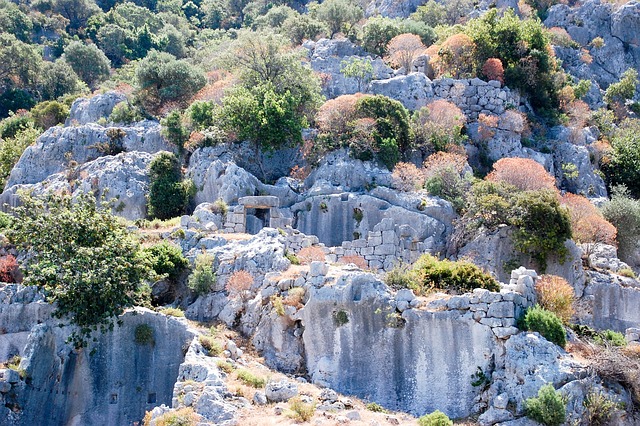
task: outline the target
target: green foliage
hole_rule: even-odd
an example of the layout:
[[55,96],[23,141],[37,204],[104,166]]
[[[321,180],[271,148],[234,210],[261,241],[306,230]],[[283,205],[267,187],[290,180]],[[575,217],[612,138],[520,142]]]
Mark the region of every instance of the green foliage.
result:
[[99,83],[107,79],[110,73],[110,61],[98,47],[94,45],[87,45],[76,41],[71,43],[65,48],[63,57],[66,63],[68,63],[81,80],[91,88],[95,88]]
[[358,91],[361,93],[371,80],[373,76],[373,67],[370,60],[366,59],[361,59],[356,57],[352,57],[348,60],[343,60],[341,63],[341,73],[348,78],[355,78],[358,83]]
[[555,84],[555,75],[557,71],[557,65],[554,58],[550,54],[548,34],[540,20],[532,19],[520,20],[512,10],[508,10],[500,17],[495,9],[478,18],[469,21],[464,32],[476,43],[476,69],[480,69],[487,59],[492,58],[500,59],[504,67],[505,75],[505,84],[511,88],[519,88],[524,94],[529,96],[533,107],[543,109],[550,110],[557,107],[558,103],[557,92],[559,88]]
[[586,416],[587,424],[594,426],[604,426],[608,425],[611,418],[614,413],[618,408],[618,404],[608,396],[596,391],[590,391],[582,402],[586,410]]
[[283,299],[280,295],[274,295],[272,296],[271,296],[270,300],[274,309],[274,310],[278,316],[284,316],[286,313],[284,306]]
[[185,317],[184,311],[179,308],[169,307],[167,308],[161,309],[159,312],[165,315],[174,317],[181,318]]
[[224,217],[226,216],[229,209],[228,205],[227,204],[223,199],[219,198],[211,205],[210,209],[212,213],[221,215]]
[[20,130],[13,136],[0,141],[0,186],[4,187],[7,178],[15,165],[26,148],[35,142],[36,138],[41,134],[40,130],[35,128],[33,124],[29,124],[25,129]]
[[301,263],[299,259],[296,255],[295,253],[289,251],[285,251],[285,257],[290,261],[292,265],[300,265],[300,263]]
[[637,278],[637,276],[634,271],[630,268],[623,268],[619,270],[618,269],[617,274],[628,278],[633,278],[633,279]]
[[528,417],[546,426],[560,426],[566,421],[566,400],[559,392],[555,390],[551,384],[540,387],[537,397],[527,399],[525,402],[525,412]]
[[365,408],[370,411],[380,413],[388,413],[388,411],[378,404],[374,402],[372,402],[367,404],[366,404]]
[[613,135],[611,142],[611,149],[606,158],[602,160],[601,168],[604,173],[609,186],[625,185],[633,198],[640,198],[640,120],[636,119],[626,119],[618,128]]
[[536,306],[528,309],[522,320],[522,325],[526,330],[538,332],[549,341],[556,344],[561,347],[566,346],[566,334],[560,318],[552,312],[537,305]]
[[219,356],[223,351],[222,345],[217,341],[213,338],[215,337],[202,335],[198,337],[200,343],[207,352],[208,356]]
[[623,347],[627,345],[626,339],[622,333],[611,330],[608,329],[597,333],[594,337],[595,342],[601,345],[610,345],[619,347]]
[[65,105],[57,101],[46,101],[38,104],[30,111],[37,126],[43,128],[45,130],[58,124],[63,123],[69,114],[69,108]]
[[138,109],[138,108],[132,105],[128,101],[124,101],[117,104],[113,109],[108,119],[109,122],[116,123],[129,124],[134,122],[143,120],[145,118]]
[[523,252],[531,253],[544,271],[546,265],[546,260],[549,254],[556,254],[561,262],[566,258],[567,250],[564,244],[572,236],[570,219],[567,209],[559,204],[556,194],[547,190],[540,190],[536,191],[525,191],[516,195],[515,204],[511,213],[510,224],[517,226],[514,235],[514,242],[517,249]]
[[198,295],[200,295],[208,293],[216,283],[217,279],[212,266],[214,259],[212,256],[205,254],[201,254],[196,257],[194,269],[188,280],[188,288]]
[[135,73],[136,87],[137,85],[136,97],[148,111],[156,111],[160,105],[169,102],[184,103],[206,84],[206,80],[201,71],[185,60],[179,60],[171,54],[154,50],[138,63]]
[[0,138],[5,139],[14,138],[18,133],[33,127],[35,123],[33,119],[29,113],[22,113],[18,114],[10,113],[8,117],[0,121]]
[[605,218],[610,222],[619,230],[624,230],[624,232],[618,232],[616,238],[618,245],[618,251],[621,259],[630,259],[633,255],[637,242],[640,238],[640,201],[630,198],[628,190],[623,186],[617,186],[612,188],[610,201],[605,203],[602,207],[602,211]]
[[638,84],[638,71],[633,68],[628,68],[622,75],[619,81],[610,85],[606,90],[604,96],[605,103],[612,104],[617,102],[622,103],[627,100],[633,98]]
[[349,318],[347,312],[343,310],[340,310],[333,313],[333,318],[334,322],[338,327],[346,324],[349,322]]
[[139,324],[135,329],[134,336],[135,342],[141,345],[153,344],[155,340],[154,337],[154,330],[150,325],[146,324]]
[[326,24],[329,29],[329,35],[332,39],[337,33],[341,32],[346,35],[350,35],[355,25],[363,16],[363,11],[360,6],[347,0],[325,0],[311,11],[313,17]]
[[308,422],[313,417],[315,410],[315,404],[311,403],[303,402],[299,396],[289,399],[289,408],[291,411],[290,416],[297,422]]
[[43,62],[41,57],[36,48],[24,42],[19,40],[12,34],[11,33],[0,33],[0,81],[4,84],[8,84],[10,88],[23,88],[31,86],[37,81]]
[[469,0],[455,0],[439,3],[433,0],[430,0],[424,4],[418,7],[415,13],[409,17],[414,20],[420,21],[433,28],[440,26],[447,26],[456,24],[459,19],[466,16],[473,7],[473,3]]
[[449,419],[447,415],[438,410],[437,410],[429,414],[423,416],[418,419],[418,426],[453,426],[453,422]]
[[212,102],[206,101],[197,101],[192,103],[187,110],[186,114],[189,118],[193,129],[198,131],[203,130],[214,125],[214,106]]
[[362,29],[362,41],[364,49],[371,54],[383,57],[387,55],[387,46],[390,40],[401,33],[399,26],[397,21],[389,18],[379,16],[369,18]]
[[54,62],[44,62],[40,75],[39,86],[43,99],[48,100],[53,100],[69,94],[79,94],[86,90],[86,87],[71,66],[64,60],[59,59]]
[[580,80],[577,85],[574,86],[574,95],[576,99],[582,99],[589,91],[593,83],[589,80]]
[[256,388],[263,388],[266,384],[266,378],[257,376],[249,371],[244,369],[238,369],[236,372],[237,378],[241,381],[246,385]]
[[150,189],[148,197],[148,216],[161,219],[168,219],[181,215],[185,210],[193,193],[193,190],[191,181],[183,181],[179,161],[174,154],[167,152],[161,152],[154,157],[149,166],[150,184]]
[[126,308],[142,300],[141,283],[149,276],[149,269],[141,254],[138,242],[129,234],[119,220],[110,213],[110,209],[98,206],[93,198],[87,195],[81,195],[72,200],[70,196],[49,194],[46,198],[38,199],[26,195],[22,197],[23,205],[14,209],[16,220],[8,236],[19,249],[29,252],[29,256],[22,266],[26,285],[35,285],[45,292],[48,302],[57,304],[56,317],[65,318],[79,327],[69,338],[78,346],[83,346],[89,333],[99,328],[104,331],[113,327],[112,319]]
[[18,40],[28,43],[30,41],[31,33],[33,29],[33,24],[27,15],[21,11],[19,7],[15,4],[6,0],[0,1],[0,27],[3,32],[9,33],[15,35]]
[[179,110],[172,110],[161,122],[163,135],[172,143],[178,147],[179,151],[183,151],[184,146],[190,135],[190,132],[183,126],[182,119],[182,115]]
[[460,174],[452,165],[439,170],[432,176],[425,181],[424,188],[432,195],[437,196],[445,200],[449,201],[457,212],[461,212],[465,204],[465,198],[471,183],[471,175],[465,176],[460,176]]
[[423,293],[436,289],[455,291],[460,293],[469,292],[476,288],[481,288],[493,291],[499,291],[500,287],[496,280],[491,276],[472,263],[467,261],[460,261],[454,262],[447,259],[439,260],[435,257],[429,254],[423,254],[415,263],[412,267],[413,283],[412,288],[418,292]]
[[322,34],[328,31],[324,24],[308,15],[304,14],[305,15],[293,15],[286,19],[282,25],[281,31],[295,44],[300,44],[305,40],[315,40]]
[[150,247],[144,248],[143,251],[151,267],[157,275],[162,276],[166,275],[171,280],[176,280],[182,271],[189,266],[188,260],[183,256],[182,251],[179,247],[170,243],[164,241]]
[[412,273],[408,265],[402,264],[395,267],[390,271],[386,273],[384,277],[384,281],[390,288],[394,289],[411,288],[414,282]]

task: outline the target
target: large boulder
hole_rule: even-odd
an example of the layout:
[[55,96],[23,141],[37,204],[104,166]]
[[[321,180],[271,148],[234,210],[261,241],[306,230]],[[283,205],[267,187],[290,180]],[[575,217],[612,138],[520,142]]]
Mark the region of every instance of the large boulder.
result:
[[150,121],[138,122],[135,126],[118,128],[112,127],[107,128],[96,124],[90,124],[74,127],[51,127],[37,139],[35,144],[26,149],[13,169],[7,181],[6,188],[19,184],[34,184],[42,181],[51,175],[85,163],[104,155],[102,147],[116,137],[120,138],[124,151],[137,151],[149,153],[155,153],[162,150],[175,151],[175,147],[167,142],[161,135],[161,127],[159,123]]
[[31,189],[34,196],[50,192],[58,193],[63,192],[76,196],[82,193],[89,193],[94,195],[98,200],[111,201],[113,213],[130,220],[145,218],[147,214],[147,201],[146,197],[149,187],[148,167],[153,157],[150,153],[139,152],[127,152],[112,156],[101,157],[70,170],[52,175],[45,180],[36,184],[28,185],[14,185],[0,195],[0,203],[15,206],[19,205],[19,190]]
[[407,75],[403,75],[384,80],[372,80],[370,87],[371,94],[378,94],[386,96],[399,101],[410,110],[416,110],[426,105],[433,96],[433,88],[431,82],[427,76],[422,73],[414,73]]
[[65,126],[80,125],[94,123],[103,118],[107,119],[117,104],[127,100],[126,95],[111,91],[103,94],[99,94],[89,98],[78,98],[72,103],[69,116],[65,122]]

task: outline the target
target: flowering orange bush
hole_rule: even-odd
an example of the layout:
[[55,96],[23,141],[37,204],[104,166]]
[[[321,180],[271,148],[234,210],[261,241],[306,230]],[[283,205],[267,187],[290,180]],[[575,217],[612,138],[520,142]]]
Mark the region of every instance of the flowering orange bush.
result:
[[387,46],[387,50],[389,54],[386,61],[399,68],[404,68],[406,74],[410,73],[412,69],[413,59],[426,49],[419,36],[412,34],[400,34],[391,39]]
[[483,65],[481,70],[483,75],[490,80],[496,80],[503,84],[504,84],[504,70],[503,65],[501,60],[496,58],[489,58]]
[[546,189],[551,189],[557,191],[555,184],[555,179],[545,170],[543,166],[531,159],[517,158],[504,158],[497,161],[493,166],[493,171],[488,175],[486,179],[491,181],[508,183],[523,191]]
[[568,193],[561,198],[561,203],[567,207],[569,211],[573,237],[578,243],[601,243],[615,245],[617,232],[616,228],[604,218],[601,212],[585,197],[578,195]]
[[395,165],[392,174],[392,178],[394,187],[402,191],[414,191],[421,188],[424,181],[424,177],[423,172],[411,163],[400,162]]
[[248,272],[244,270],[240,270],[233,273],[229,278],[225,287],[231,298],[239,298],[245,300],[249,295],[249,291],[254,281],[253,276]]
[[542,275],[535,286],[539,304],[544,308],[554,313],[566,324],[570,321],[574,311],[573,306],[573,302],[575,298],[573,287],[567,281],[561,277],[552,275]]
[[428,157],[423,164],[425,177],[427,179],[436,175],[446,169],[451,169],[460,174],[462,173],[466,165],[466,157],[462,155],[448,152],[437,152]]
[[359,94],[343,95],[325,102],[319,109],[315,118],[318,128],[321,133],[328,133],[338,135],[347,132],[347,124],[353,120],[356,112],[355,107],[357,101],[365,95]]
[[455,78],[465,77],[471,75],[473,70],[475,48],[475,44],[470,37],[463,33],[459,33],[449,37],[441,46],[438,52],[438,67],[441,73],[449,73]]
[[18,272],[18,264],[15,257],[12,255],[8,255],[0,258],[0,282],[9,283],[15,283]]

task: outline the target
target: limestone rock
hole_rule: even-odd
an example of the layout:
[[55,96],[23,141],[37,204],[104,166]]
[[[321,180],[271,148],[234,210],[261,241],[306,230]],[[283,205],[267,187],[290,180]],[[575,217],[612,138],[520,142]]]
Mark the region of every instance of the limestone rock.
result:
[[96,122],[102,118],[108,118],[115,106],[121,102],[126,101],[126,97],[124,94],[111,91],[106,93],[93,96],[89,98],[78,98],[72,103],[69,116],[65,123],[66,126],[77,125],[83,125]]
[[415,73],[407,75],[403,75],[384,80],[373,80],[371,83],[371,93],[383,95],[399,101],[410,110],[416,110],[424,106],[428,103],[428,99],[433,97],[433,89],[430,81],[427,76],[421,73]]
[[602,177],[594,173],[594,168],[590,160],[590,155],[588,149],[584,146],[580,146],[569,143],[554,144],[554,151],[553,153],[556,176],[567,191],[577,194],[581,194],[587,197],[607,197],[607,192],[606,187]]
[[285,380],[282,380],[278,382],[268,382],[265,388],[265,394],[268,401],[272,402],[285,402],[294,397],[298,394],[298,387],[294,382],[290,382]]

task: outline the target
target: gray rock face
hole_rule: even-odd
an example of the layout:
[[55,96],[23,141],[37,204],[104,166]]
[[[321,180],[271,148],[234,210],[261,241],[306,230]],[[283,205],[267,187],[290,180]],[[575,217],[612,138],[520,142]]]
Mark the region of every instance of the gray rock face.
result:
[[395,18],[401,17],[402,18],[407,18],[411,13],[415,12],[418,6],[424,4],[424,0],[404,0],[400,1],[386,0],[371,0],[366,7],[366,15],[371,16],[379,14],[383,16]]
[[[104,155],[97,149],[97,145],[109,142],[109,129],[95,124],[89,124],[76,127],[52,127],[37,139],[36,143],[26,149],[12,171],[7,181],[6,188],[19,184],[31,184],[40,182],[51,175],[65,170],[71,165],[85,163]],[[124,127],[120,129],[125,133],[121,140],[125,151],[137,151],[149,153],[155,153],[163,150],[172,151],[176,148],[172,146],[160,135],[160,124],[148,121],[139,123],[133,127]]]
[[640,327],[640,311],[638,308],[640,301],[640,284],[636,281],[629,279],[617,278],[610,275],[595,273],[590,273],[591,281],[586,290],[587,295],[592,295],[592,303],[593,325],[599,329],[611,329],[624,333],[627,328]]
[[399,101],[407,108],[411,110],[416,110],[426,105],[429,99],[433,97],[433,89],[430,81],[423,73],[414,73],[407,75],[403,75],[384,80],[373,80],[371,83],[371,93],[383,95]]
[[81,165],[74,170],[55,174],[50,176],[45,180],[34,185],[15,185],[7,189],[0,197],[0,203],[15,206],[19,204],[19,197],[17,192],[22,189],[32,189],[35,196],[50,192],[65,192],[76,196],[82,193],[91,193],[98,199],[104,198],[105,201],[113,200],[113,213],[130,220],[145,218],[147,213],[146,198],[149,182],[147,169],[154,156],[143,152],[127,152],[112,156],[105,156]]
[[[43,323],[32,328],[21,364],[34,384],[25,386],[16,392],[16,399],[23,410],[21,416],[13,425],[35,425],[52,426],[74,424],[92,425],[125,424],[141,421],[146,410],[161,404],[170,404],[179,367],[185,358],[181,346],[190,342],[193,336],[182,321],[146,310],[138,310],[136,315],[129,313],[122,317],[123,325],[115,327],[113,332],[96,335],[98,342],[81,351],[76,351],[63,341],[69,332],[68,328],[61,329]],[[154,343],[136,343],[135,330],[142,325],[148,325],[153,331]],[[163,336],[173,336],[169,340]]]
[[277,382],[271,382],[267,383],[265,390],[265,394],[267,398],[270,402],[285,402],[299,394],[298,393],[298,386],[294,383],[284,380]]
[[606,197],[607,193],[606,186],[602,178],[598,175],[594,173],[594,168],[590,160],[590,156],[587,147],[576,145],[569,143],[562,143],[554,146],[554,150],[553,155],[556,174],[563,188],[570,192],[583,195],[590,198],[597,197]]
[[[630,68],[640,68],[640,43],[638,37],[640,30],[640,21],[638,17],[640,5],[637,1],[631,1],[618,8],[612,4],[598,0],[589,0],[574,8],[564,5],[556,5],[550,8],[545,24],[548,27],[560,27],[566,30],[574,40],[583,47],[587,47],[593,59],[592,64],[586,64],[580,60],[581,54],[579,49],[555,47],[556,53],[567,71],[579,78],[593,81],[598,88],[605,89],[612,83],[618,81],[623,72]],[[595,37],[601,37],[604,41],[604,47],[588,46]],[[585,99],[593,106],[601,105],[601,99],[599,95]]]
[[[439,409],[454,417],[464,417],[470,414],[479,390],[471,385],[469,378],[479,368],[487,368],[491,359],[492,335],[491,329],[452,311],[435,312],[407,310],[401,315],[388,308],[389,295],[385,295],[383,284],[365,276],[341,280],[334,285],[312,290],[312,296],[300,315],[305,328],[303,335],[308,371],[314,382],[319,383],[341,392],[368,398],[390,408],[404,410],[419,415]],[[456,347],[451,346],[454,334]]]
[[96,122],[102,118],[108,118],[116,104],[127,100],[124,94],[113,92],[108,92],[104,94],[99,94],[90,98],[79,98],[74,101],[71,107],[69,116],[65,123],[66,126],[77,125],[83,125]]

